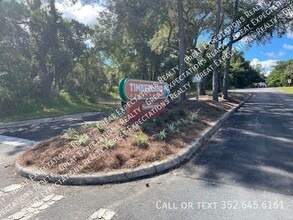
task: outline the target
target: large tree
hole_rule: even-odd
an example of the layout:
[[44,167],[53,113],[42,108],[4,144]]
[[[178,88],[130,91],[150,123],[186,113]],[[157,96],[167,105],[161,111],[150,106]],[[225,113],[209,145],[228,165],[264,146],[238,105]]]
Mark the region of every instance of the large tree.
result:
[[[218,101],[219,80],[219,66],[215,63],[217,63],[220,57],[220,53],[216,53],[215,60],[217,62],[213,62],[214,73],[213,74],[213,99],[214,101]],[[217,0],[216,20],[215,34],[216,36],[219,34],[221,25],[221,15],[222,11],[221,6],[221,0]],[[219,42],[218,40],[215,40],[214,45],[215,50],[218,50]]]
[[267,78],[267,82],[268,86],[275,87],[284,86],[288,86],[288,79],[291,79],[293,82],[293,60],[289,60],[287,61],[279,61],[274,68]]
[[[226,64],[225,71],[223,79],[223,97],[224,99],[228,99],[228,86],[229,80],[230,64],[231,58],[229,55],[226,60]],[[232,50],[233,42],[232,44],[235,29],[234,26],[232,26],[230,31],[229,42],[228,46],[227,53],[230,54]],[[233,9],[233,15],[231,21],[232,25],[235,21],[236,23],[238,7],[239,0],[235,0],[234,2]]]
[[[178,10],[179,36],[179,75],[180,75],[184,76],[185,70],[185,63],[184,59],[185,55],[185,48],[184,43],[185,39],[184,28],[183,7],[182,0],[177,0],[178,4]],[[185,81],[186,83],[185,77],[181,77],[183,78],[180,81],[180,88],[184,90],[183,88],[185,85]],[[186,91],[183,91],[180,96],[180,100],[182,101],[186,99]]]

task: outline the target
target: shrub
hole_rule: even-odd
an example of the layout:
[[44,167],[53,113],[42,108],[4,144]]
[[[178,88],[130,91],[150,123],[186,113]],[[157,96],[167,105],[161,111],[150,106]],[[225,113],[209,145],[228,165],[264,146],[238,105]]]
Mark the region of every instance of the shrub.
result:
[[168,131],[172,134],[176,132],[176,127],[175,123],[171,123],[173,124],[169,124],[168,127]]
[[78,134],[76,141],[78,145],[80,145],[85,146],[89,138],[87,134],[80,134],[79,136]]
[[159,132],[159,133],[154,135],[156,139],[161,140],[167,139],[166,138],[166,133],[165,129]]
[[82,128],[86,129],[91,127],[93,125],[89,123],[84,123],[82,126]]
[[127,136],[124,129],[123,128],[119,128],[118,131],[119,136],[123,138],[125,138]]
[[92,172],[92,168],[89,166],[85,166],[82,170],[83,173],[88,173]]
[[150,127],[149,123],[145,122],[144,124],[143,122],[141,126],[142,130],[142,131],[147,132],[145,131],[149,131],[149,125]]
[[101,124],[97,124],[97,127],[100,133],[102,133],[106,130],[105,126]]
[[92,123],[89,125],[93,128],[98,128],[98,125],[100,124],[96,123]]
[[115,145],[116,144],[112,141],[110,140],[106,140],[102,142],[103,148],[108,150],[113,148]]
[[167,113],[167,118],[169,121],[173,121],[175,118],[175,113],[171,111]]
[[117,120],[118,119],[120,118],[114,113],[109,116],[110,118],[111,123],[112,122]]
[[188,117],[191,121],[195,121],[198,117],[198,114],[199,110],[195,111],[197,112],[190,112],[188,116]]
[[141,147],[146,147],[147,145],[146,141],[148,140],[143,136],[142,132],[138,133],[140,134],[134,136],[133,139],[135,145]]
[[72,128],[67,128],[69,129],[63,130],[62,134],[62,138],[64,138],[70,141],[76,140],[78,138],[78,134],[76,130]]
[[177,110],[177,114],[180,116],[185,116],[186,114],[184,109],[182,108],[181,108]]
[[162,118],[160,117],[156,117],[158,118],[154,119],[154,123],[158,126],[161,126],[162,122]]
[[181,123],[184,124],[188,124],[190,121],[186,119],[181,119]]
[[182,121],[180,120],[176,120],[178,121],[174,122],[176,127],[179,127],[182,123]]
[[165,115],[162,117],[162,121],[166,123],[170,122],[169,121],[168,117],[169,116]]

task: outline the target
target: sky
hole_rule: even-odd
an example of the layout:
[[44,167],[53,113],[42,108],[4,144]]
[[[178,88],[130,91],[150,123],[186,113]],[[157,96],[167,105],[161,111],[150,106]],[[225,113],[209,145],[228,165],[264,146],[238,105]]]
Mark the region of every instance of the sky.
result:
[[62,3],[58,2],[56,3],[56,7],[58,11],[60,11],[63,15],[63,16],[67,18],[72,19],[79,21],[79,22],[87,25],[92,26],[98,23],[97,17],[98,18],[100,12],[104,10],[104,8],[98,4],[90,3],[92,4],[82,4],[81,0],[77,0],[77,2],[73,5],[64,1]]
[[[273,40],[265,45],[259,45],[255,44],[251,47],[243,50],[246,59],[253,65],[261,64],[265,75],[269,75],[277,61],[285,61],[293,58],[293,32],[288,32],[287,35],[281,38],[274,37]],[[98,17],[100,12],[104,10],[104,9],[101,5],[92,3],[90,4],[82,4],[82,0],[77,0],[76,4],[72,5],[68,3],[66,5],[66,0],[61,3],[56,3],[56,8],[62,13],[64,17],[76,20],[87,25],[92,26],[98,23]],[[85,43],[90,47],[93,46],[92,42],[88,39]]]
[[271,42],[264,45],[257,45],[256,43],[251,47],[246,50],[242,51],[245,53],[245,58],[251,62],[251,65],[254,65],[261,64],[264,69],[265,75],[267,75],[270,73],[277,61],[285,61],[291,59],[293,59],[293,33],[289,32],[288,32],[286,36],[282,37],[283,38],[274,37]]

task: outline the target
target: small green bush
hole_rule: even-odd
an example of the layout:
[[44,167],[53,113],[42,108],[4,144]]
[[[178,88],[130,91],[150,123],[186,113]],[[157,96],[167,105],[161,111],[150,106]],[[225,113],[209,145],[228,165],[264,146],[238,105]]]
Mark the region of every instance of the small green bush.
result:
[[162,117],[162,121],[166,123],[170,122],[169,121],[169,119],[167,115],[165,115]]
[[64,138],[70,141],[76,140],[78,138],[78,134],[76,130],[72,128],[67,128],[69,129],[63,130],[62,134],[62,138]]
[[106,132],[105,131],[106,129],[104,125],[100,124],[97,124],[97,127],[100,133]]
[[133,139],[134,142],[136,146],[142,147],[146,147],[147,143],[146,142],[147,140],[143,135],[141,131],[139,134],[134,136]]
[[168,130],[171,134],[175,133],[177,129],[176,130],[176,126],[175,123],[170,124],[168,126]]
[[158,117],[154,119],[154,122],[156,126],[161,126],[162,124],[162,118],[160,117]]
[[118,131],[119,136],[123,138],[125,138],[127,136],[125,132],[125,129],[121,128],[119,128]]
[[182,123],[182,121],[180,120],[178,120],[174,122],[176,127],[179,127]]
[[92,123],[91,122],[90,127],[94,128],[98,128],[98,123]]
[[191,121],[186,119],[181,119],[181,123],[184,125],[185,124],[187,124]]
[[169,121],[173,121],[175,118],[175,112],[171,111],[167,113],[167,118]]
[[190,112],[188,116],[188,117],[191,121],[195,121],[198,117],[198,114],[199,110],[195,111],[197,112]]
[[142,131],[146,132],[149,131],[150,124],[146,122],[144,122],[144,124],[143,122],[141,126],[142,130]]
[[159,133],[154,135],[157,140],[162,140],[166,139],[166,133],[165,129],[159,132]]
[[109,140],[106,140],[102,142],[103,148],[108,150],[114,148],[115,144],[113,141]]
[[82,128],[86,129],[91,127],[93,126],[89,123],[84,123],[82,126]]
[[81,134],[79,135],[78,135],[76,140],[77,144],[81,146],[85,146],[86,145],[89,138],[87,134]]
[[185,110],[182,108],[181,108],[177,110],[177,114],[180,116],[185,116],[186,114]]
[[117,120],[118,119],[120,118],[114,113],[110,115],[110,121],[112,122]]

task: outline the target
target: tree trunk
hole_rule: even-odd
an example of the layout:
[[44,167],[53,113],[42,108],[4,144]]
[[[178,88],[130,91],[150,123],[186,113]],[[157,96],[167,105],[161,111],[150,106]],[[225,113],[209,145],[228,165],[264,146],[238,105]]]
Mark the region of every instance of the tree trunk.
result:
[[[55,4],[55,0],[50,0],[50,14],[52,17],[51,24],[50,22],[51,30],[51,37],[50,35],[51,42],[51,46],[52,52],[54,56],[59,55],[58,31],[58,16]],[[54,88],[55,94],[58,94],[60,90],[61,81],[61,77],[62,71],[60,65],[60,61],[55,58],[57,57],[53,58],[54,70],[53,74],[54,76]]]
[[[185,52],[184,39],[185,37],[184,32],[183,13],[183,5],[182,0],[177,0],[178,6],[178,11],[179,29],[179,74],[182,75],[184,74],[185,70],[184,56]],[[185,79],[183,76],[182,79],[180,82],[180,89],[184,91],[184,92],[183,91],[180,95],[180,101],[186,100],[186,90],[185,92],[184,89],[185,83]]]
[[204,77],[203,76],[202,81],[200,84],[200,95],[206,95],[206,77]]
[[[234,27],[231,30],[230,37],[230,41],[228,47],[228,53],[229,55],[226,60],[226,66],[223,81],[223,97],[224,99],[228,99],[228,92],[229,76],[230,68],[231,56],[230,52],[231,54],[233,44],[232,41],[233,41]],[[235,0],[234,6],[233,17],[232,22],[235,22],[237,18],[237,16],[238,4],[239,0]]]
[[[223,74],[222,71],[222,61],[221,64],[218,66],[219,70],[218,85],[218,93],[222,92],[221,91],[221,78]],[[222,58],[223,52],[223,50],[221,50],[219,57]],[[221,47],[224,43],[224,38],[222,38],[221,43]]]
[[[218,90],[219,86],[218,82],[219,78],[219,67],[215,64],[217,63],[213,62],[214,71],[213,76],[213,99],[214,101],[218,101]],[[216,27],[215,36],[217,36],[218,35],[220,30],[221,8],[221,0],[217,0],[217,4],[216,21]],[[214,45],[215,49],[218,49],[219,43],[218,41],[215,41]],[[219,59],[219,54],[217,53],[215,57],[215,61],[218,61]]]

